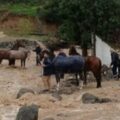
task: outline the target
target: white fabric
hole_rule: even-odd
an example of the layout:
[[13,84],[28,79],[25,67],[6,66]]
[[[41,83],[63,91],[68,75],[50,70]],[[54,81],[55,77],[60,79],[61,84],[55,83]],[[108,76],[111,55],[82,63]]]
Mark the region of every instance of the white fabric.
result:
[[111,48],[108,44],[103,41],[97,36],[96,37],[96,56],[100,58],[102,62],[102,64],[104,64],[108,66],[111,64],[111,54],[110,50]]

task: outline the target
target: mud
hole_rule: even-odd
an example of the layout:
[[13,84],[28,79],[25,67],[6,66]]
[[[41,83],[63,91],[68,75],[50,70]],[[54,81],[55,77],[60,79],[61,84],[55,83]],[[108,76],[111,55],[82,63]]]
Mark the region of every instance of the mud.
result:
[[[94,80],[93,76],[89,77],[89,81],[88,85],[83,87],[83,89],[80,89],[80,87],[76,87],[73,83],[76,81],[73,79],[68,79],[68,75],[66,75],[64,80],[61,80],[61,87],[60,92],[57,97],[61,97],[61,99],[57,99],[55,94],[55,88],[56,84],[54,75],[51,78],[52,91],[50,92],[40,94],[40,91],[44,90],[41,73],[42,75],[42,67],[40,66],[36,66],[35,63],[35,53],[31,52],[31,55],[30,60],[27,60],[26,69],[20,68],[20,63],[19,59],[16,63],[16,67],[9,67],[8,65],[8,61],[4,60],[0,66],[0,120],[15,120],[18,111],[21,106],[35,104],[39,106],[39,120],[42,120],[46,118],[52,118],[55,120],[120,120],[120,81],[112,80],[106,81],[105,79],[102,83],[102,88],[97,89]],[[100,104],[83,104],[81,98],[84,93],[90,93],[99,97],[104,98],[108,98],[112,100],[112,102]],[[29,93],[27,93],[23,95],[18,99],[16,99],[18,92],[21,88],[26,88],[34,90],[35,94]]]

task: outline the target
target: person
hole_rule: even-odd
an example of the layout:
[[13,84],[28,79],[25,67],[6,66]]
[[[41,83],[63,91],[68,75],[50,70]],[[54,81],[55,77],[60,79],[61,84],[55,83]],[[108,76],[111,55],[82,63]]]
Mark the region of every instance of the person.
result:
[[42,50],[40,46],[41,45],[37,45],[35,49],[35,50],[32,51],[36,52],[36,65],[40,65],[41,64],[40,61],[40,55]]
[[118,74],[117,71],[119,68],[119,57],[118,53],[111,49],[111,62],[110,66],[112,66],[113,77],[116,78]]
[[46,51],[44,54],[44,57],[42,65],[43,69],[43,78],[42,78],[44,85],[45,88],[44,91],[50,91],[51,87],[51,83],[50,80],[52,73],[53,75],[53,69],[54,71],[52,64],[52,59],[49,53],[49,52]]

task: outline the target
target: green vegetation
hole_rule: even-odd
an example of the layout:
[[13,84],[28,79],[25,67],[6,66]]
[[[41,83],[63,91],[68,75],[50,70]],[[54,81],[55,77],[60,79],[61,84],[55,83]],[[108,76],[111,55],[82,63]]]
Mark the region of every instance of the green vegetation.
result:
[[42,5],[44,0],[0,0],[0,11],[3,10],[9,11],[16,14],[21,15],[36,16],[37,14],[37,9]]
[[37,16],[37,10],[39,7],[39,5],[38,5],[32,4],[34,5],[20,3],[18,4],[4,4],[0,5],[0,11],[4,11],[2,10],[8,11],[12,13],[14,13],[18,15],[24,15],[33,16]]
[[[48,22],[57,23],[59,26],[58,30],[58,34],[57,36],[69,42],[76,42],[86,47],[86,46],[90,45],[91,33],[99,35],[103,39],[109,42],[114,41],[119,39],[120,29],[120,14],[119,16],[120,10],[120,0],[0,0],[0,11],[9,11],[12,13],[19,15],[23,15],[32,16],[34,17],[39,16],[39,18],[47,21]],[[33,27],[30,22],[25,20],[21,20],[19,24],[20,29],[27,33],[31,32],[31,31]]]
[[83,44],[83,46],[86,46],[86,42],[88,45],[90,42],[90,36],[92,32],[94,36],[96,34],[100,36],[105,40],[107,41],[111,41],[114,40],[114,33],[116,33],[116,31],[120,31],[120,14],[119,16],[120,10],[120,5],[115,2],[115,0],[46,0],[45,4],[43,6],[39,11],[40,20],[41,18],[43,19],[50,22],[56,22],[60,26],[58,31],[59,37],[65,40],[70,41],[75,41]]
[[39,6],[33,6],[35,5],[31,6],[33,5],[27,5],[27,6],[23,4],[22,5],[20,4],[16,4],[12,6],[8,6],[10,7],[8,8],[10,12],[18,14],[26,15],[31,16],[36,16],[37,14],[37,10]]

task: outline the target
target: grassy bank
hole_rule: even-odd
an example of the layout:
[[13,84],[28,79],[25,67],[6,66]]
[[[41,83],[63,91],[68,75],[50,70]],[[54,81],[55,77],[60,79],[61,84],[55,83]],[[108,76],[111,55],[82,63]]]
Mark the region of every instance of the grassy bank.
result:
[[0,11],[8,11],[15,14],[20,15],[36,16],[37,14],[37,9],[38,9],[40,5],[34,4],[30,5],[32,4],[26,4],[21,3],[17,4],[1,4],[0,7]]

